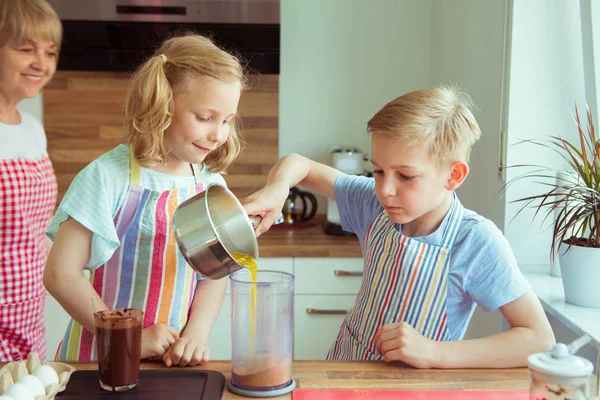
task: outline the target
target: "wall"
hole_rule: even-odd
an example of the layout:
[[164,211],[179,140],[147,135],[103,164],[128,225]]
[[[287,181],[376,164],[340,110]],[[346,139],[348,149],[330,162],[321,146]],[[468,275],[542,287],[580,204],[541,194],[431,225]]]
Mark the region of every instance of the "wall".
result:
[[281,0],[281,46],[279,150],[280,157],[293,151],[322,162],[328,162],[329,148],[335,144],[348,144],[357,146],[364,152],[370,153],[370,141],[366,134],[366,124],[372,115],[386,103],[403,93],[430,85],[431,55],[431,0],[378,0],[376,8],[371,1],[357,0]]
[[41,122],[44,123],[43,114],[43,94],[39,94],[35,97],[30,99],[26,99],[20,102],[16,108],[29,112]]
[[[93,160],[123,141],[122,112],[129,77],[125,74],[105,72],[73,71],[59,71],[46,87],[44,91],[45,128],[48,140],[48,149],[57,177],[59,202],[77,173]],[[245,149],[228,169],[228,173],[225,177],[229,188],[239,197],[244,197],[264,186],[267,172],[278,159],[278,75],[252,75],[250,81],[250,90],[243,93],[240,103],[238,113],[243,119]]]
[[507,9],[506,1],[457,0],[450,2],[443,0],[435,0],[433,4],[433,20],[432,85],[445,84],[459,84],[471,96],[478,110],[474,113],[482,131],[482,137],[473,149],[470,162],[470,173],[468,178],[458,191],[462,203],[466,207],[474,210],[490,219],[502,228],[504,220],[504,201],[496,196],[504,184],[498,174],[497,156],[499,152],[499,138],[502,120],[504,39],[505,21]]
[[[565,1],[528,0],[514,2],[513,10],[509,97],[508,106],[508,142],[507,165],[534,164],[550,166],[561,166],[560,161],[553,153],[527,145],[514,145],[521,140],[546,138],[552,135],[560,135],[566,138],[574,138],[576,133],[575,126],[571,116],[575,103],[584,110],[586,95],[585,90],[579,2]],[[544,189],[529,182],[517,182],[506,190],[506,206],[505,233],[520,264],[548,264],[552,234],[547,223],[542,227],[539,219],[532,223],[533,210],[526,210],[510,223],[520,206],[509,201]],[[511,180],[525,171],[522,169],[508,169],[506,179]]]
[[[472,150],[469,177],[457,192],[464,206],[486,216],[502,229],[504,222],[504,200],[496,196],[504,184],[498,173],[499,137],[503,121],[504,66],[505,32],[508,8],[508,2],[504,1],[457,0],[450,2],[443,0],[434,0],[433,5],[432,66],[431,85],[448,84],[460,85],[471,97],[477,108],[474,113],[482,131],[482,137]],[[469,339],[482,337],[502,331],[503,318],[498,310],[487,315],[478,307],[464,338]]]

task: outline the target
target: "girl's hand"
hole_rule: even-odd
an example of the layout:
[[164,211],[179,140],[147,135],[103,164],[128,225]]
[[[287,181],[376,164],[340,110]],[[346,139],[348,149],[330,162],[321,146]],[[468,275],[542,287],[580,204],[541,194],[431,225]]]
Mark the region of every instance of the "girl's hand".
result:
[[179,331],[173,327],[163,324],[156,324],[143,329],[142,334],[142,342],[141,359],[162,357],[176,340],[179,338]]
[[183,367],[201,365],[207,363],[210,358],[210,350],[205,343],[202,343],[193,339],[185,338],[178,338],[163,356],[163,361],[168,368],[172,365],[177,365]]
[[384,362],[401,361],[417,368],[432,368],[436,353],[437,342],[424,337],[406,322],[385,325],[375,334],[374,341],[378,353],[384,356]]
[[257,237],[268,230],[278,218],[281,213],[284,204],[289,194],[289,189],[288,185],[279,183],[274,183],[266,186],[243,200],[244,207],[248,216],[259,216],[263,219],[255,228],[255,232]]

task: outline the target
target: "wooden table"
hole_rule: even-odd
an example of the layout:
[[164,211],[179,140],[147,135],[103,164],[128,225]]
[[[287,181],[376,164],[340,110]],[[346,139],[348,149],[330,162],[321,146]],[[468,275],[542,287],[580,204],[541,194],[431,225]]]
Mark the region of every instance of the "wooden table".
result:
[[[527,391],[529,387],[529,374],[527,368],[509,369],[451,370],[419,370],[408,367],[386,364],[382,362],[348,362],[326,361],[295,361],[293,365],[293,376],[297,383],[298,388],[309,389],[356,389],[411,390],[423,389],[432,390],[514,390]],[[204,366],[195,369],[208,369],[222,372],[229,381],[230,375],[230,361],[213,361]],[[76,368],[82,370],[90,370],[97,369],[97,363],[72,363]],[[144,369],[167,369],[162,363],[144,362],[140,368]],[[231,393],[225,388],[223,395],[224,400],[245,398]],[[276,399],[291,399],[291,394],[275,398]]]

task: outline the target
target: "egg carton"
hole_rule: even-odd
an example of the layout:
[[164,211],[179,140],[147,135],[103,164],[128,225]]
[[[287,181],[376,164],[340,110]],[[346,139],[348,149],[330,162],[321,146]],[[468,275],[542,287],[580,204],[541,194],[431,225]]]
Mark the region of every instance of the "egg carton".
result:
[[39,395],[35,397],[35,400],[53,400],[58,393],[64,391],[72,373],[77,369],[65,363],[40,361],[37,352],[31,352],[26,360],[14,361],[7,364],[0,368],[0,395],[4,394],[6,390],[24,375],[32,375],[37,368],[43,365],[49,366],[55,371],[58,378],[58,384],[53,383],[47,386],[45,396]]

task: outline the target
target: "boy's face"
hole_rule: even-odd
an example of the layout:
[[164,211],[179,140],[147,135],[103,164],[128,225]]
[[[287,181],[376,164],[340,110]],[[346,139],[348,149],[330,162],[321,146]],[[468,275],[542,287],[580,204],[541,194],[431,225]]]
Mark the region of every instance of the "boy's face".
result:
[[46,83],[51,79],[56,70],[58,52],[57,47],[53,42],[45,40],[33,40],[29,39],[19,45],[9,44],[0,49],[0,95],[12,102],[18,102],[23,99],[35,97]]
[[372,161],[374,169],[376,196],[385,209],[391,221],[401,224],[406,224],[416,220],[441,206],[448,193],[447,185],[451,177],[451,169],[449,165],[437,166],[431,158],[426,146],[421,145],[410,147],[404,144],[396,138],[374,134],[372,138]]

